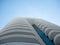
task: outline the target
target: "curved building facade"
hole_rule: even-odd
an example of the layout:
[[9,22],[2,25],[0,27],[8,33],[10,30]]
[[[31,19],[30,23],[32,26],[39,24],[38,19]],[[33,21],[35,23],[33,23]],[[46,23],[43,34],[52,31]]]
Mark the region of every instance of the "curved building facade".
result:
[[20,19],[15,19],[10,22],[1,30],[0,35],[0,45],[60,45],[60,41],[59,43],[60,39],[60,27],[56,25],[49,22],[45,21],[41,19],[36,19],[22,18],[18,18]]

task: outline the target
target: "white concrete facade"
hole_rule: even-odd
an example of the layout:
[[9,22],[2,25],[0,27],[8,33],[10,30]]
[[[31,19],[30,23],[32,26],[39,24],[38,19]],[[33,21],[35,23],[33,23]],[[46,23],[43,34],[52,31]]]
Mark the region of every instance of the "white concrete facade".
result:
[[[32,25],[35,24],[37,27],[41,29],[43,33],[45,33],[46,36],[48,36],[48,37],[50,40],[53,40],[54,43],[55,45],[59,45],[60,44],[59,42],[60,40],[57,40],[60,39],[60,38],[58,38],[58,37],[60,37],[60,36],[57,37],[58,34],[60,34],[60,27],[54,24],[51,23],[40,19],[19,18],[19,19],[15,19],[8,23],[2,30],[0,33],[0,43],[1,45],[7,45],[7,44],[10,44],[10,45],[17,45],[18,42],[18,45],[20,44],[22,44],[22,45],[46,45],[45,43],[37,33],[35,30]],[[58,42],[56,42],[56,39]],[[54,36],[53,38],[52,36]],[[56,36],[56,37],[55,37]],[[57,39],[58,38],[58,39]],[[23,44],[22,43],[23,43]]]

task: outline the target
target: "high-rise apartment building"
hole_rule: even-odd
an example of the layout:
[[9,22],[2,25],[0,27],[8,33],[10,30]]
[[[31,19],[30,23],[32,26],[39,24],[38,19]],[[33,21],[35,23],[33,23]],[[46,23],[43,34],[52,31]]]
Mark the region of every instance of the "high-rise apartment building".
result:
[[60,45],[60,27],[56,25],[41,19],[36,19],[22,18],[17,18],[19,19],[15,19],[8,23],[0,32],[0,45]]

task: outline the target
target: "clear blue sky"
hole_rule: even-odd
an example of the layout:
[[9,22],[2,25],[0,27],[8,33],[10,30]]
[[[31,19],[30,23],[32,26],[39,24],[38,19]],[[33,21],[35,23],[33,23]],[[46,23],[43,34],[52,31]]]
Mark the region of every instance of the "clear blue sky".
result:
[[8,22],[17,17],[23,17],[36,18],[41,18],[45,20],[49,21],[60,26],[60,0],[0,0],[0,29],[2,29]]

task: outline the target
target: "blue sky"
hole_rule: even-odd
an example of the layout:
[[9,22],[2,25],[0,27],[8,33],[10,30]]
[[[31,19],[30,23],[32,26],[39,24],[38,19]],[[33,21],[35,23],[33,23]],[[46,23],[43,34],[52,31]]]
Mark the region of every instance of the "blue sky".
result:
[[60,0],[0,0],[0,29],[2,29],[8,22],[17,17],[23,17],[36,18],[40,18],[48,21],[60,26]]

